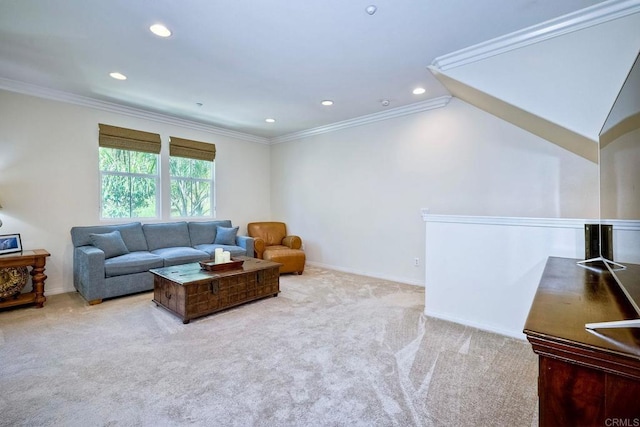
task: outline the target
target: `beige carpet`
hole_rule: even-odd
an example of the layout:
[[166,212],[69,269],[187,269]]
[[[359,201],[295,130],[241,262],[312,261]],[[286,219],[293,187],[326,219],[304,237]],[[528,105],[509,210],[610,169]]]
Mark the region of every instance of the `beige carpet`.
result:
[[282,276],[280,297],[266,299],[196,320],[185,326],[178,318],[151,302],[152,292],[108,301],[90,308],[78,294],[51,295],[43,309],[21,308],[0,312],[0,425],[7,426],[382,426],[537,426],[537,362],[529,343],[423,316],[424,288],[310,267],[300,276]]

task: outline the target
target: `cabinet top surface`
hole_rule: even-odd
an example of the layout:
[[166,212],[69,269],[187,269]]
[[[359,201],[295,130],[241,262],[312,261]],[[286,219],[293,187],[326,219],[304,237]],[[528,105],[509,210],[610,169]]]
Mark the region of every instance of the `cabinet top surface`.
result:
[[208,280],[231,276],[256,271],[263,270],[280,266],[280,264],[275,262],[247,257],[233,257],[236,259],[244,259],[243,265],[237,269],[217,271],[211,271],[203,270],[198,262],[148,270],[154,274],[160,276],[179,284],[189,284],[204,280]]
[[[578,265],[576,259],[549,257],[525,325],[524,333],[529,337],[533,336],[573,346],[620,354],[640,360],[640,328],[603,329],[593,331],[585,328],[586,323],[603,322],[638,318],[637,314],[610,273],[605,270],[585,268]],[[633,295],[640,291],[640,266],[628,264],[628,270],[624,273],[639,278],[627,288]]]
[[50,256],[50,253],[43,249],[36,249],[32,250],[24,250],[20,252],[5,254],[0,255],[0,260],[18,259],[23,258],[39,256],[42,257],[46,257]]

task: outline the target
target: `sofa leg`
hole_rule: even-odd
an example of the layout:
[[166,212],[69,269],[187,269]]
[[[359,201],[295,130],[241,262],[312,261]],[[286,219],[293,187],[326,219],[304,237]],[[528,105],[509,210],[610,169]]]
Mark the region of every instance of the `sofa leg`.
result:
[[89,305],[94,305],[101,304],[103,300],[101,299],[96,299],[94,300],[88,301]]
[[303,273],[303,271],[298,271],[297,273],[298,275],[302,275]]

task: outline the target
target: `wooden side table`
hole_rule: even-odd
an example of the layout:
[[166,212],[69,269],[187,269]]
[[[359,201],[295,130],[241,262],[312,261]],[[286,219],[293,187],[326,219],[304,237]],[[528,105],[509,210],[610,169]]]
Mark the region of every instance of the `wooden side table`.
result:
[[0,268],[19,267],[31,267],[30,273],[32,280],[33,287],[32,292],[22,293],[15,297],[6,297],[4,301],[0,301],[0,308],[10,307],[35,303],[37,308],[42,308],[46,299],[44,295],[44,289],[45,281],[47,277],[44,273],[45,270],[46,258],[51,255],[45,249],[36,249],[34,250],[26,250],[20,253],[0,255]]

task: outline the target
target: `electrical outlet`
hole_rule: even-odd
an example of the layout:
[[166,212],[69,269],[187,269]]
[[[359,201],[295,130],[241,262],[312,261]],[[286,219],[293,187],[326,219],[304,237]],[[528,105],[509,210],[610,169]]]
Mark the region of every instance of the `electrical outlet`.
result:
[[414,257],[414,266],[416,266],[416,267],[420,265],[420,259],[416,257],[415,259]]

